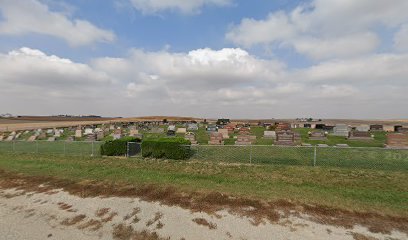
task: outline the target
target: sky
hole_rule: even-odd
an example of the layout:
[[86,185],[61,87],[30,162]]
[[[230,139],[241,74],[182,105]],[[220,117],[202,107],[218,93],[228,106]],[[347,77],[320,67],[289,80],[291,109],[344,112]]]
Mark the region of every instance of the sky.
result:
[[171,115],[213,118],[292,118],[303,117],[326,118],[399,119],[408,118],[408,11],[408,0],[208,0],[0,0],[0,113],[10,113],[16,115],[54,115],[58,114],[116,116],[129,116]]

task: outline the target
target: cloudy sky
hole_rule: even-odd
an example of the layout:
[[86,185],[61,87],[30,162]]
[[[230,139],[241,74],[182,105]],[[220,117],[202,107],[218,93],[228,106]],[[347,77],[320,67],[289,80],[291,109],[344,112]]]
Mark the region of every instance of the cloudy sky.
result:
[[300,117],[341,118],[408,118],[408,0],[400,0],[188,0],[0,0],[0,113],[35,115],[58,114],[94,114],[108,116],[180,115],[202,117],[259,118]]

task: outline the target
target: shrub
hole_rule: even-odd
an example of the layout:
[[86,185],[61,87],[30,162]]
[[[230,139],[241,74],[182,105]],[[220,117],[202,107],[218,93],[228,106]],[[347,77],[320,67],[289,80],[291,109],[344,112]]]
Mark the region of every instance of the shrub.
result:
[[123,156],[127,154],[127,148],[128,142],[141,142],[141,140],[137,138],[131,137],[125,137],[120,139],[107,141],[102,145],[101,146],[101,155],[108,156]]
[[188,159],[191,155],[191,151],[190,147],[185,146],[187,145],[191,145],[190,141],[183,138],[161,138],[157,139],[147,139],[142,142],[142,157],[164,158],[168,159],[181,160]]

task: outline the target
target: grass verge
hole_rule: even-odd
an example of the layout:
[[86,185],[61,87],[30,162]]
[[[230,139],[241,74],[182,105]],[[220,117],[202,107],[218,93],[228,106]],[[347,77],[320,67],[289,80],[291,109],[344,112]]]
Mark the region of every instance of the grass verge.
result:
[[[87,190],[86,183],[97,183],[96,195],[110,192],[115,195],[135,195],[140,197],[147,196],[151,200],[166,200],[173,204],[200,209],[213,206],[249,203],[258,207],[265,206],[255,201],[266,202],[271,206],[277,202],[283,201],[291,206],[301,206],[306,211],[325,213],[328,217],[334,214],[348,216],[355,213],[363,219],[372,216],[385,216],[393,221],[408,223],[408,173],[404,171],[386,171],[341,169],[333,168],[265,165],[259,166],[220,164],[206,162],[164,161],[118,158],[89,158],[54,156],[40,156],[25,154],[1,154],[0,159],[0,180],[6,179],[9,174],[22,174],[26,176],[48,179],[55,181],[65,180],[64,184],[59,183],[58,187],[69,187],[68,183],[84,187],[77,191],[83,195]],[[153,194],[147,186],[153,186],[160,191]],[[199,196],[195,205],[191,202],[195,195]],[[384,225],[384,219],[377,219],[373,221]],[[208,203],[205,207],[196,205],[199,202]],[[160,199],[171,194],[170,200]],[[241,198],[246,200],[234,201]],[[34,179],[29,180],[35,183]]]

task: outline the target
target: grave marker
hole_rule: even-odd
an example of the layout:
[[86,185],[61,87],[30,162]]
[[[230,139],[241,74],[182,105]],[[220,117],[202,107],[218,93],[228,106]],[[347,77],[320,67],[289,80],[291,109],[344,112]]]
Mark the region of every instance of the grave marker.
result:
[[222,134],[224,139],[229,139],[229,134],[228,129],[218,129],[218,133],[221,133]]
[[327,139],[327,137],[325,133],[324,132],[320,132],[316,131],[314,132],[310,132],[309,135],[309,139],[312,140],[326,141]]
[[33,135],[29,137],[27,141],[32,142],[36,140],[37,138],[37,136]]
[[336,124],[336,125],[333,130],[333,135],[335,136],[348,137],[349,135],[349,127],[345,124]]
[[408,134],[404,133],[389,133],[391,134],[387,134],[387,138],[386,147],[389,148],[408,148]]
[[288,131],[282,131],[275,133],[278,135],[274,144],[276,145],[287,146],[291,146],[300,145],[301,141],[300,134],[296,132]]
[[223,145],[224,143],[223,139],[223,135],[220,133],[216,132],[212,132],[210,136],[210,141],[207,143],[210,145]]

